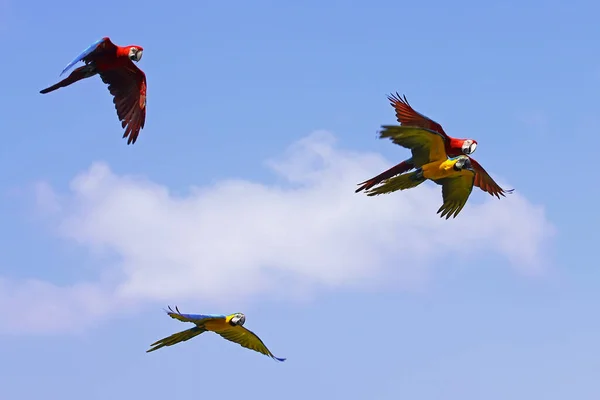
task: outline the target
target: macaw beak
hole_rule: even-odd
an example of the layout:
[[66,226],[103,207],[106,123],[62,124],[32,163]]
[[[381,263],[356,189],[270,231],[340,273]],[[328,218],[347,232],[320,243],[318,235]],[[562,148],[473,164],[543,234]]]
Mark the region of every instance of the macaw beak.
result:
[[139,62],[141,59],[144,51],[137,48],[131,48],[130,50],[129,59],[135,62]]
[[470,144],[464,143],[463,144],[462,148],[463,154],[469,155],[475,152],[475,151],[477,147],[477,143],[474,141],[473,140]]
[[474,172],[475,172],[474,170],[471,162],[470,159],[466,159],[464,163],[463,168],[464,169]]
[[475,142],[473,142],[470,147],[469,150],[470,148],[470,154],[474,153],[475,152],[477,147],[477,143]]
[[470,158],[469,158],[465,156],[461,156],[460,159],[458,159],[454,165],[454,169],[458,171],[463,170],[473,170],[472,165]]

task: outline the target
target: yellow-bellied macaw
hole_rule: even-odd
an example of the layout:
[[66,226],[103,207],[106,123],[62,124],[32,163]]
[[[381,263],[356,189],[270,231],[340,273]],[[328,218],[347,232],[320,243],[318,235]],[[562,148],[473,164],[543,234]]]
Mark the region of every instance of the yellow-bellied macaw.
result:
[[366,193],[371,196],[412,188],[429,179],[442,186],[443,203],[437,212],[441,217],[454,218],[458,215],[468,200],[474,184],[476,173],[472,165],[470,157],[464,155],[448,158],[444,145],[443,138],[436,132],[421,128],[405,126],[384,126],[379,137],[389,137],[397,144],[410,149],[412,153],[412,160],[417,170],[410,173],[406,173],[387,179],[378,186],[370,189]]
[[170,346],[190,339],[204,332],[209,331],[215,332],[224,338],[240,345],[244,347],[261,353],[279,361],[285,361],[285,358],[279,358],[274,356],[258,336],[251,331],[243,327],[245,320],[245,315],[242,313],[236,313],[228,315],[212,314],[182,314],[176,306],[174,312],[169,305],[169,311],[165,310],[169,316],[180,321],[194,323],[196,326],[187,330],[179,332],[155,342],[150,346],[156,346],[146,351],[149,352],[153,351],[165,346]]

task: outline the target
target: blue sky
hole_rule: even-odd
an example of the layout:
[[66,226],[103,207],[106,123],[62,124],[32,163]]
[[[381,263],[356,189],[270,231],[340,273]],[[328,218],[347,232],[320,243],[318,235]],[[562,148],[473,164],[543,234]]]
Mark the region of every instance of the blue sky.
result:
[[[0,179],[0,399],[87,399],[237,396],[268,399],[340,398],[357,399],[597,399],[600,394],[597,378],[600,328],[597,315],[599,273],[595,248],[599,238],[597,152],[592,143],[600,129],[597,99],[600,86],[597,4],[590,1],[422,2],[375,1],[354,5],[341,1],[267,2],[104,2],[102,7],[87,2],[22,2],[0,0],[0,40],[7,58],[2,65]],[[479,141],[475,157],[503,186],[517,189],[514,195],[499,201],[476,189],[458,219],[444,222],[434,214],[442,199],[434,184],[376,199],[354,194],[355,185],[409,155],[407,151],[375,137],[378,126],[396,121],[385,95],[397,91],[406,95],[414,108],[441,123],[450,135]],[[140,44],[145,50],[140,66],[148,76],[148,120],[135,145],[126,146],[107,88],[95,78],[42,97],[39,90],[55,82],[61,69],[84,48],[104,35],[120,45]],[[257,333],[276,356],[289,358],[283,365],[210,334],[146,355],[150,343],[188,326],[167,317],[161,309],[169,303],[191,313],[246,313],[246,326]]]

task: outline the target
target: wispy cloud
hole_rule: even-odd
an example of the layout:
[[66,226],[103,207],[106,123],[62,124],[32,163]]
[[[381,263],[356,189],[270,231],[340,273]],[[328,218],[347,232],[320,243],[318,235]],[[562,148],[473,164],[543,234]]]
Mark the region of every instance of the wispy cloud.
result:
[[[392,278],[401,283],[409,282],[449,257],[470,261],[483,254],[491,252],[506,258],[508,264],[525,273],[539,272],[544,264],[543,251],[554,229],[545,217],[543,207],[533,205],[517,193],[500,201],[475,189],[471,201],[456,220],[441,220],[435,213],[441,202],[440,188],[432,184],[400,193],[372,198],[353,192],[356,184],[390,166],[380,155],[347,151],[337,147],[333,135],[326,132],[316,132],[291,146],[283,156],[268,163],[283,182],[279,185],[233,179],[202,187],[193,187],[186,196],[174,196],[166,186],[138,177],[116,175],[105,163],[96,163],[73,179],[68,193],[55,194],[48,185],[41,185],[38,201],[42,208],[58,218],[58,233],[95,253],[117,254],[117,263],[109,266],[111,282],[78,284],[62,288],[44,282],[4,283],[1,321],[12,320],[11,324],[0,323],[0,329],[73,329],[66,315],[48,324],[48,315],[84,312],[90,323],[122,304],[143,304],[149,302],[201,301],[219,305],[259,296],[283,298],[322,289],[343,287],[358,288]],[[6,310],[18,304],[22,312],[8,316]]]

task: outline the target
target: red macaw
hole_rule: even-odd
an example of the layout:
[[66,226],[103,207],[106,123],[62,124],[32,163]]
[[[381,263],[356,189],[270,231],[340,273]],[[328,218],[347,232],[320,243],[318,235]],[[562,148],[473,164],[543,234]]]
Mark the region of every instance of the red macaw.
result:
[[123,47],[114,45],[108,37],[104,37],[91,45],[65,67],[61,73],[61,76],[78,62],[83,61],[85,65],[75,69],[69,76],[56,84],[40,91],[40,93],[45,94],[74,83],[80,80],[99,74],[103,82],[108,85],[108,89],[112,95],[118,117],[122,124],[122,128],[126,128],[123,137],[128,137],[127,144],[135,143],[140,131],[144,127],[146,115],[146,75],[132,61],[139,62],[143,54],[142,46],[132,45]]
[[[388,100],[395,109],[398,122],[403,126],[412,126],[426,129],[434,132],[440,135],[444,140],[445,149],[448,157],[456,157],[460,155],[469,155],[475,152],[477,145],[477,141],[472,139],[461,139],[453,138],[447,135],[440,124],[414,110],[408,102],[405,96],[401,97],[397,94],[388,96]],[[482,190],[487,192],[491,195],[500,198],[500,195],[505,196],[506,191],[497,184],[477,161],[470,157],[472,167],[475,171],[475,186],[477,186]],[[369,189],[381,182],[396,175],[403,173],[416,167],[411,157],[375,177],[359,184],[360,186],[355,192],[359,192],[365,189]]]

